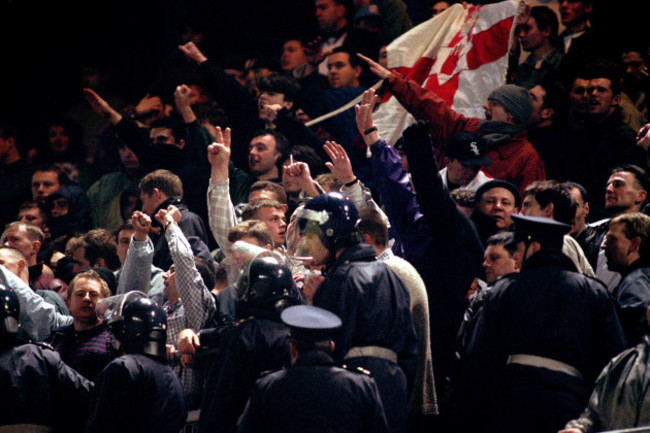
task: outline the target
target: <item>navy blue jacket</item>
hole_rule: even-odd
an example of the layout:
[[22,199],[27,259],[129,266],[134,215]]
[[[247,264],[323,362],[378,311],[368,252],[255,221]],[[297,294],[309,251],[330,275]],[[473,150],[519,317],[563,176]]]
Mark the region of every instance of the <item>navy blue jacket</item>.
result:
[[246,410],[238,426],[238,433],[254,433],[272,432],[283,433],[300,432],[357,433],[365,432],[380,433],[388,431],[383,408],[375,381],[370,375],[359,370],[353,371],[337,367],[329,354],[319,351],[310,351],[299,355],[296,361],[290,368],[265,375],[256,382],[251,394]]

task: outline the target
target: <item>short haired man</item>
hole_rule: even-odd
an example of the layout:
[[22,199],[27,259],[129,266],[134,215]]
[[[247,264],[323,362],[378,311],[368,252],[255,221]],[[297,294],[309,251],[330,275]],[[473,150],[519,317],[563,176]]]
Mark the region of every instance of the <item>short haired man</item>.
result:
[[292,73],[295,69],[304,65],[307,60],[304,47],[301,39],[297,38],[290,38],[285,40],[282,46],[280,60],[280,65],[283,72],[288,73]]
[[615,167],[608,178],[605,196],[605,209],[611,217],[601,219],[589,224],[595,233],[588,240],[590,245],[587,249],[594,248],[599,249],[595,270],[597,278],[604,282],[612,292],[620,281],[620,273],[608,269],[604,251],[600,248],[605,237],[610,219],[619,215],[630,213],[641,212],[647,202],[650,185],[650,179],[645,170],[637,166],[628,164]]
[[[375,381],[369,374],[354,372],[335,366],[332,356],[335,330],[341,326],[341,319],[328,311],[313,306],[300,305],[287,308],[282,312],[281,319],[290,329],[290,350],[292,367],[267,375],[257,381],[251,391],[247,406],[238,424],[238,431],[244,433],[249,432],[284,431],[292,429],[307,430],[313,427],[314,422],[318,422],[321,428],[334,432],[388,432],[384,411]],[[293,398],[283,398],[291,394]]]
[[328,73],[327,75],[330,88],[335,89],[347,87],[358,87],[360,84],[360,79],[362,71],[362,67],[356,57],[349,52],[340,48],[335,50],[327,58],[327,67]]
[[40,202],[44,202],[45,198],[53,192],[58,190],[67,184],[67,178],[64,171],[56,165],[52,164],[44,164],[37,167],[36,168],[32,176],[31,184],[32,194],[32,199]]
[[94,270],[88,270],[76,275],[71,282],[68,289],[66,303],[74,322],[71,325],[54,330],[48,341],[60,355],[64,362],[90,380],[94,381],[101,370],[119,354],[114,336],[108,329],[103,319],[96,311],[97,302],[101,299],[109,297],[111,293],[106,282]]
[[29,284],[36,290],[43,289],[45,290],[50,289],[50,283],[54,276],[53,270],[39,259],[39,253],[45,241],[45,236],[42,230],[36,226],[29,223],[24,223],[19,221],[15,221],[7,225],[1,237],[3,245],[16,248],[22,253],[25,258],[29,273]]
[[558,47],[558,21],[556,13],[547,6],[532,6],[527,20],[517,29],[522,49],[530,54],[517,68],[514,84],[529,90],[547,77],[552,78],[559,66],[564,53]]
[[[537,181],[530,184],[525,190],[522,204],[521,215],[549,218],[565,224],[572,224],[574,219],[575,211],[574,205],[568,190],[564,185],[552,180],[546,181]],[[567,234],[564,237],[562,252],[566,255],[574,262],[577,271],[589,276],[594,276],[594,272],[592,267],[584,253],[580,245],[574,238]]]
[[602,200],[606,197],[604,181],[609,175],[614,167],[625,164],[633,164],[647,170],[647,160],[645,152],[635,144],[636,132],[625,123],[620,109],[621,91],[619,67],[612,63],[602,62],[587,66],[581,76],[587,80],[586,89],[586,111],[583,124],[575,126],[569,125],[569,136],[580,157],[576,159],[575,173],[570,179],[579,182],[587,189],[591,198],[591,210],[593,218],[603,218],[607,216],[607,202]]
[[[178,225],[188,239],[194,236],[208,246],[207,234],[204,223],[201,217],[189,209],[183,199],[184,189],[180,177],[168,170],[161,169],[152,171],[143,177],[139,184],[142,206],[141,210],[152,218],[159,210],[165,209],[172,204],[180,210],[182,217]],[[168,269],[173,263],[165,237],[160,233],[152,233],[150,235],[155,246],[153,264],[157,267],[164,270]],[[156,229],[162,228],[157,221],[151,225]]]
[[[352,23],[349,22],[350,12],[346,8],[351,4],[343,0],[315,0],[314,4],[315,10],[315,18],[321,34],[321,44],[320,48],[322,52],[327,52],[344,44],[349,32],[349,28]],[[321,62],[319,66],[319,74],[327,76],[327,66],[326,62]]]
[[266,224],[270,231],[273,239],[273,245],[274,249],[282,250],[286,240],[286,222],[285,207],[280,203],[276,201],[267,199],[260,199],[249,202],[242,211],[242,221],[253,219],[259,220]]
[[475,191],[483,184],[492,179],[481,170],[481,166],[486,165],[490,165],[492,161],[487,155],[485,140],[477,134],[471,132],[463,131],[450,136],[446,146],[443,161],[444,168],[439,171],[444,185],[451,191],[459,187],[465,187]]
[[378,260],[382,261],[402,279],[409,293],[412,319],[418,341],[418,365],[416,373],[417,380],[411,392],[409,400],[409,413],[423,423],[425,417],[437,414],[437,401],[431,357],[430,325],[429,318],[428,297],[424,281],[413,265],[404,259],[393,254],[388,245],[389,238],[388,227],[381,214],[374,209],[364,208],[359,211],[360,220],[358,226],[359,231],[365,243],[372,246],[376,250]]
[[620,273],[622,278],[618,285],[612,293],[618,304],[620,319],[627,336],[628,342],[631,346],[641,343],[643,336],[650,332],[646,318],[646,313],[650,299],[650,217],[644,214],[636,212],[619,215],[610,221],[607,233],[602,247],[605,253],[609,270]]
[[488,238],[484,256],[483,267],[485,270],[486,283],[491,286],[499,279],[504,276],[519,271],[519,269],[513,255],[514,251],[508,243],[511,241],[513,235],[512,232],[502,232],[494,235]]
[[120,268],[119,256],[117,254],[117,247],[115,239],[112,233],[104,229],[94,229],[82,235],[81,242],[72,252],[72,258],[74,263],[73,272],[76,274],[87,268],[104,268],[114,272]]
[[613,300],[602,283],[574,271],[574,265],[561,251],[564,235],[569,232],[571,226],[545,218],[513,215],[515,229],[512,244],[516,247],[514,256],[520,271],[501,278],[485,295],[482,308],[477,312],[476,325],[467,339],[469,343],[460,361],[460,372],[457,386],[460,406],[459,423],[476,431],[555,431],[582,412],[596,377],[607,362],[625,348],[625,338],[617,317]]

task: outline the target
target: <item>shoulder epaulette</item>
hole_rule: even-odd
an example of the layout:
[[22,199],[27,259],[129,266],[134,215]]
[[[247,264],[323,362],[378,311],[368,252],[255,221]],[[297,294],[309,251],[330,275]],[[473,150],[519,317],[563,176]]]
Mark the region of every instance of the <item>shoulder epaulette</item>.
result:
[[349,366],[345,364],[341,367],[349,371],[370,376],[371,372],[368,370],[361,367],[356,366],[358,367]]

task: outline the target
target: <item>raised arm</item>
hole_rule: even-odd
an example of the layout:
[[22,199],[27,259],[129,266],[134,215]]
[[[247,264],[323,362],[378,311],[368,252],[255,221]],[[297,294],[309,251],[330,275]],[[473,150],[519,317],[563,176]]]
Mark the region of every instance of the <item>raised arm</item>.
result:
[[232,201],[229,194],[229,172],[230,156],[231,134],[230,127],[223,130],[219,127],[216,127],[216,138],[215,142],[208,146],[208,158],[211,168],[211,173],[207,196],[209,227],[219,247],[225,250],[229,244],[227,238],[228,232],[232,226],[237,225],[237,219]]
[[214,299],[196,267],[193,252],[190,245],[178,224],[181,219],[181,213],[175,206],[171,205],[166,209],[162,209],[156,214],[156,218],[165,229],[165,235],[175,268],[176,277],[176,288],[183,303],[185,323],[186,327],[199,331],[216,309]]
[[150,288],[151,273],[154,251],[154,246],[149,236],[149,232],[151,228],[151,218],[146,214],[140,211],[135,211],[132,216],[131,220],[135,230],[129,246],[124,264],[119,276],[117,294],[125,293],[136,290],[148,293]]

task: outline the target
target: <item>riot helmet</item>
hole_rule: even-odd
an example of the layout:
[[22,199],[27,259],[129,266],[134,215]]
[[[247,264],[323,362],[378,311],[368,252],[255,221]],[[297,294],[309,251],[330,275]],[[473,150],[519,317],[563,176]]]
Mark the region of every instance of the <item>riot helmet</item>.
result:
[[280,313],[284,308],[301,303],[300,293],[294,281],[290,270],[277,255],[269,251],[256,256],[243,267],[235,286],[237,297],[237,303],[238,317],[245,311],[264,310]]
[[5,337],[9,336],[13,337],[17,336],[19,328],[20,304],[18,297],[14,291],[1,284],[0,285],[0,336]]
[[294,254],[297,257],[313,257],[317,254],[314,240],[317,238],[333,259],[334,254],[338,249],[358,244],[360,240],[357,228],[359,220],[359,214],[354,204],[342,194],[335,192],[318,195],[306,203],[304,207],[297,212],[297,223],[301,240],[297,244]]
[[109,328],[122,345],[124,352],[129,353],[140,353],[166,359],[167,323],[166,315],[162,308],[153,301],[144,293],[137,291],[133,291],[123,295],[119,295],[103,299],[98,302],[98,308],[107,322]]

